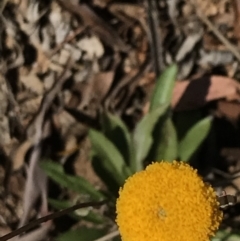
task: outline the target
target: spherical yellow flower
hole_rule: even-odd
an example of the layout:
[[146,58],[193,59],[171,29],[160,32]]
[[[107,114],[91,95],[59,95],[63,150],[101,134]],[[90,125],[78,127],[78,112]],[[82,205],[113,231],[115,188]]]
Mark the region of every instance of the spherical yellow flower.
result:
[[120,190],[116,206],[117,212],[117,217],[116,221],[119,227],[119,231],[123,241],[207,241],[212,236],[218,228],[223,215],[219,208],[216,194],[211,186],[205,183],[191,166],[185,163],[173,161],[173,163],[163,162],[159,162],[151,164],[144,170],[139,172],[128,178],[124,185]]

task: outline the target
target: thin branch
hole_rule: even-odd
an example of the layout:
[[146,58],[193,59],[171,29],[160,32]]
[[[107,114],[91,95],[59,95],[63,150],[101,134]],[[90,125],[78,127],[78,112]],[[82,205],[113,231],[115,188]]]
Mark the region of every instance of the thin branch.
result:
[[19,224],[19,227],[23,226],[26,222],[30,211],[35,202],[41,193],[43,199],[42,201],[43,207],[46,207],[46,199],[45,201],[47,190],[46,192],[47,182],[47,178],[44,172],[39,168],[38,164],[41,153],[42,128],[44,123],[44,118],[46,113],[50,107],[57,94],[61,89],[63,84],[66,80],[67,71],[68,71],[71,65],[71,58],[69,58],[65,69],[59,78],[55,82],[52,88],[47,92],[42,101],[39,111],[31,125],[28,129],[27,133],[29,138],[33,137],[33,150],[30,157],[29,167],[27,177],[23,200],[23,209],[24,211]]
[[145,6],[148,17],[148,26],[149,26],[147,34],[149,39],[151,52],[154,63],[154,65],[156,76],[159,76],[164,67],[163,55],[162,40],[162,36],[160,28],[159,17],[157,2],[156,0],[145,0]]
[[8,234],[1,237],[0,236],[0,241],[5,241],[10,239],[40,224],[59,217],[70,213],[78,209],[83,208],[90,207],[95,207],[100,206],[106,203],[108,201],[104,200],[103,201],[95,202],[90,202],[77,204],[71,207],[58,211],[40,218],[35,220],[24,226]]
[[74,4],[69,1],[61,0],[57,0],[57,1],[63,8],[69,12],[82,18],[85,25],[91,27],[91,30],[96,34],[110,46],[112,46],[115,50],[119,51],[126,52],[130,50],[130,47],[126,44],[123,41],[113,27],[112,27],[102,19],[90,8],[89,8],[87,4]]
[[59,50],[63,48],[65,44],[71,41],[79,34],[83,32],[86,28],[85,26],[81,26],[79,27],[72,33],[65,38],[63,42],[62,42],[54,48],[48,56],[50,58],[54,56]]
[[2,15],[3,11],[6,6],[8,2],[8,0],[3,0],[0,5],[0,15]]
[[240,60],[240,54],[238,48],[235,46],[225,37],[223,35],[211,22],[204,14],[201,10],[196,4],[195,0],[190,0],[191,3],[195,8],[197,14],[200,19],[215,35],[232,53],[236,58],[239,62]]

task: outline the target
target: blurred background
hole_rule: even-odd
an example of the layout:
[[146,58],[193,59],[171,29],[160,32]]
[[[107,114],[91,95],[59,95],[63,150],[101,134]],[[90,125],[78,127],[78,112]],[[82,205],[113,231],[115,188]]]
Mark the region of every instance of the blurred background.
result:
[[[0,237],[42,216],[83,202],[107,200],[105,204],[95,207],[89,206],[32,228],[17,240],[98,241],[121,240],[115,222],[115,204],[119,189],[128,177],[154,161],[184,161],[196,168],[205,181],[210,183],[219,195],[225,190],[227,194],[239,196],[240,178],[240,82],[240,0],[138,0],[134,1],[98,0],[87,1],[69,0],[0,0],[0,189]],[[240,240],[240,206],[238,202],[233,206],[224,208],[224,220],[214,240]]]

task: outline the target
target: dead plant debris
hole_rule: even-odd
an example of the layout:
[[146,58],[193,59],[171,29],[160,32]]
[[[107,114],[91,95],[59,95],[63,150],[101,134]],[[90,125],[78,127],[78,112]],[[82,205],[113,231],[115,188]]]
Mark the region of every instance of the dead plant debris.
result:
[[[240,69],[239,65],[240,55],[239,45],[240,35],[240,0],[193,0],[156,1],[156,8],[147,1],[117,1],[113,0],[75,1],[53,0],[49,1],[31,0],[5,0],[0,3],[0,146],[3,152],[0,169],[0,179],[4,184],[0,189],[0,236],[27,223],[30,219],[42,216],[49,212],[47,203],[48,191],[47,178],[38,165],[41,158],[54,158],[63,165],[75,156],[73,168],[76,174],[84,176],[97,187],[105,187],[88,162],[89,145],[86,136],[89,127],[99,128],[99,114],[102,109],[106,109],[129,121],[128,125],[131,129],[149,108],[149,98],[155,86],[156,74],[161,72],[166,66],[174,62],[178,64],[179,71],[172,98],[172,108],[174,112],[192,111],[206,109],[218,118],[226,121],[237,129],[239,124],[240,110]],[[51,221],[20,238],[20,240],[45,240],[53,234],[49,231],[54,227]],[[226,171],[239,172],[239,165],[232,163],[227,166]],[[231,159],[232,153],[224,150],[221,157],[227,160]],[[221,148],[228,151],[231,147],[231,143],[223,142]],[[239,151],[236,147],[234,158],[239,160]],[[240,185],[238,181],[233,184],[239,189]],[[40,197],[40,206],[36,203]]]

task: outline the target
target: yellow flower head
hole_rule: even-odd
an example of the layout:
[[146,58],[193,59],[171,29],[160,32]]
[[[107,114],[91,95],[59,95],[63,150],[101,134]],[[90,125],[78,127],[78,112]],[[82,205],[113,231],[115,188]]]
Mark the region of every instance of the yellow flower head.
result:
[[121,236],[123,241],[203,241],[207,241],[217,230],[222,219],[223,214],[219,209],[219,205],[216,194],[211,186],[203,182],[194,169],[186,163],[173,161],[173,163],[163,162],[150,164],[145,170],[139,172],[128,178],[123,187],[119,192],[119,197],[116,204],[117,212],[117,222]]

